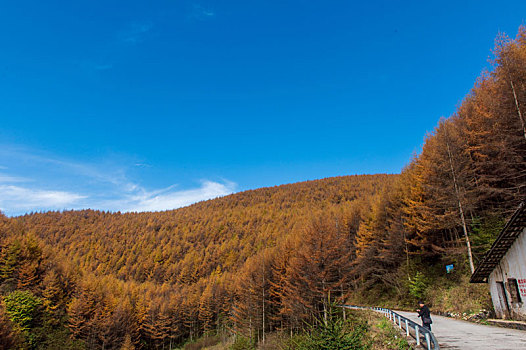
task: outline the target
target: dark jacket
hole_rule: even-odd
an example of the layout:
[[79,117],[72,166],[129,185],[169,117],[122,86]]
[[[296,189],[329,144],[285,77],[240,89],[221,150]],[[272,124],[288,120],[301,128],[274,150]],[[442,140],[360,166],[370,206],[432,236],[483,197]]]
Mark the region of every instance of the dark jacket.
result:
[[431,324],[432,322],[430,314],[430,311],[426,304],[418,311],[418,317],[421,317],[423,322],[424,323]]

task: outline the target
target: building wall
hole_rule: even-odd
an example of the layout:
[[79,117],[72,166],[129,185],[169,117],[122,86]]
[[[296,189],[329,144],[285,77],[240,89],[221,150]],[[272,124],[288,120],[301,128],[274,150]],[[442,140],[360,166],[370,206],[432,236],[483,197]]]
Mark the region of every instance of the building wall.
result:
[[[518,320],[526,320],[526,227],[524,229],[498,265],[489,276],[489,283],[492,300],[498,318],[510,318]],[[506,297],[508,302],[509,314],[504,305],[505,300],[499,294],[499,288],[498,281],[507,282],[509,278],[513,278],[517,280],[519,287],[519,291],[522,301],[519,303],[513,303],[508,284],[505,285]]]

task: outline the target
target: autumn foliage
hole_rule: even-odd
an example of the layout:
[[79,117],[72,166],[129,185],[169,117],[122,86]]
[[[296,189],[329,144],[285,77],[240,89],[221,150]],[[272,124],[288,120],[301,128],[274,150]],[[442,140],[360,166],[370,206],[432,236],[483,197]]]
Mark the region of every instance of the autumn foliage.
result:
[[[502,35],[497,38],[492,69],[482,74],[452,117],[441,119],[434,131],[426,136],[422,151],[397,175],[370,175],[338,177],[243,192],[171,211],[148,213],[113,213],[89,210],[40,213],[11,218],[0,215],[0,344],[23,344],[27,347],[130,349],[150,349],[169,348],[207,333],[236,333],[264,343],[267,333],[274,330],[301,331],[307,322],[314,323],[327,321],[329,303],[342,302],[367,290],[410,295],[401,275],[411,279],[416,261],[424,261],[428,264],[451,259],[468,266],[466,242],[470,239],[475,264],[503,221],[526,196],[526,29],[521,28],[514,41]],[[23,321],[16,317],[11,306],[14,300],[29,311]]]

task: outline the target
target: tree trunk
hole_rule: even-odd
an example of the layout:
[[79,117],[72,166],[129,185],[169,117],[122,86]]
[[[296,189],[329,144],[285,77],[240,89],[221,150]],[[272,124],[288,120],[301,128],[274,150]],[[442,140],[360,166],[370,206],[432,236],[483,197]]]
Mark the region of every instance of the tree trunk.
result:
[[263,260],[263,268],[262,281],[263,279],[262,288],[262,342],[264,345],[265,341],[265,262]]
[[526,139],[526,125],[523,117],[521,112],[518,100],[513,82],[508,71],[508,73],[510,80],[510,84],[512,91],[516,108],[518,115],[519,118],[521,122],[523,134],[525,139]]
[[449,141],[446,136],[446,143],[451,172],[453,178],[454,186],[458,204],[459,211],[461,219],[462,225],[467,247],[468,256],[471,272],[474,273],[474,267],[472,253],[471,245],[468,234],[467,225],[465,220],[464,211],[462,206],[461,199],[457,182],[456,175],[454,170],[451,151],[450,150]]

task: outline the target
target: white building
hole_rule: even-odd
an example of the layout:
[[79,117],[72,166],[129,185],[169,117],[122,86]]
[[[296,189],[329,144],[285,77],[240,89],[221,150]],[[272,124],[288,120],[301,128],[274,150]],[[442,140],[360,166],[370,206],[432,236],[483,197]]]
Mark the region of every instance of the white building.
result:
[[523,202],[503,229],[471,277],[471,283],[489,283],[490,291],[495,311],[498,318],[521,320],[526,320],[526,202]]

